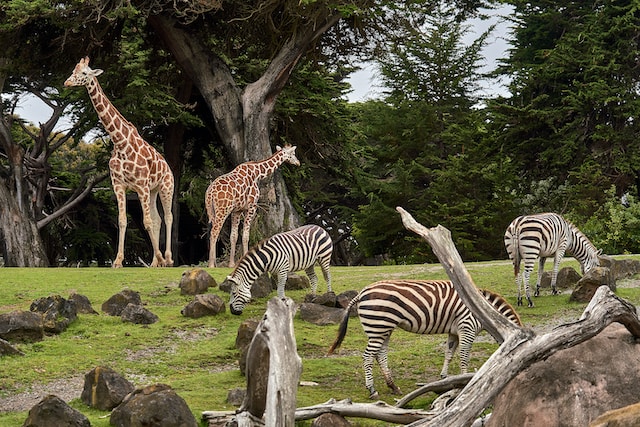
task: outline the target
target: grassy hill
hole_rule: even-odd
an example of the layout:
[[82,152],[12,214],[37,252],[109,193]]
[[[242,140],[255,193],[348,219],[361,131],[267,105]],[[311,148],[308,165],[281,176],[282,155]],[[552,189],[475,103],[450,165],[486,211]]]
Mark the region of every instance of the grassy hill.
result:
[[[240,375],[237,362],[238,354],[234,346],[238,326],[245,318],[262,318],[269,297],[252,302],[240,317],[225,313],[218,316],[193,319],[183,317],[179,311],[193,298],[180,295],[178,284],[186,267],[158,269],[133,268],[117,269],[0,269],[0,313],[29,309],[31,302],[38,298],[56,294],[68,298],[72,291],[88,296],[96,311],[112,295],[124,289],[139,291],[145,307],[160,317],[160,322],[146,326],[130,324],[104,314],[82,315],[62,334],[48,337],[38,343],[18,345],[26,355],[0,358],[0,426],[21,426],[28,412],[3,412],[2,400],[29,391],[37,393],[52,384],[77,390],[77,397],[70,404],[86,415],[94,426],[109,426],[108,413],[86,407],[79,399],[84,374],[97,366],[107,366],[119,372],[139,387],[156,383],[167,383],[185,400],[197,418],[206,410],[234,410],[226,401],[228,390],[245,386],[245,378]],[[366,345],[366,338],[357,319],[350,320],[348,333],[338,355],[326,357],[326,352],[336,336],[337,325],[317,326],[304,322],[297,315],[294,322],[298,351],[303,360],[302,381],[316,382],[318,386],[300,386],[297,407],[322,403],[332,398],[368,402],[360,356]],[[444,356],[445,336],[421,336],[397,330],[391,338],[389,363],[397,383],[406,394],[418,383],[438,379]],[[371,267],[332,267],[333,286],[336,293],[360,288],[377,280],[393,278],[446,279],[446,274],[439,264]],[[548,289],[543,289],[535,308],[516,308],[525,325],[541,332],[579,317],[586,304],[568,303],[569,294],[551,296]],[[515,286],[510,261],[465,264],[477,286],[497,291],[515,305]],[[470,370],[478,369],[498,345],[484,332],[473,346]],[[640,288],[635,287],[635,280],[619,282],[618,294],[636,305],[640,304]],[[390,394],[376,366],[374,370],[375,382],[383,400],[392,404],[397,396]],[[230,269],[207,269],[219,283],[230,273]],[[286,293],[297,302],[303,302],[305,290]],[[414,406],[425,406],[435,397],[431,395],[414,401]],[[570,257],[561,264],[579,269],[578,263]],[[215,288],[211,290],[228,302],[228,295]],[[449,371],[458,374],[457,357]],[[353,420],[360,425],[378,425],[373,422]],[[324,281],[320,278],[319,293],[326,290]]]

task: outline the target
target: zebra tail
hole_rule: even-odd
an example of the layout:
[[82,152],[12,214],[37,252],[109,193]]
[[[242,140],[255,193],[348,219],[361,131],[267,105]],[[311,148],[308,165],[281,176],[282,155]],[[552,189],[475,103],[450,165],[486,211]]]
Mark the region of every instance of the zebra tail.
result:
[[513,262],[514,268],[514,275],[517,277],[519,274],[520,267],[521,261],[521,257],[519,247],[520,237],[519,239],[519,234],[516,230],[512,237],[512,245],[514,252],[514,258]]
[[358,294],[348,305],[346,309],[339,327],[338,334],[334,342],[328,351],[328,355],[334,354],[334,351],[338,349],[342,343],[346,335],[349,320],[349,316],[352,306],[360,299]]

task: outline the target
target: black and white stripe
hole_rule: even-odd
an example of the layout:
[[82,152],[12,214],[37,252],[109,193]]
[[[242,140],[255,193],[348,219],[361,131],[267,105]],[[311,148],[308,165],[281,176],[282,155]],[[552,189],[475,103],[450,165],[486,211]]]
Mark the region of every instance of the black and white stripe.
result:
[[[460,351],[460,367],[462,374],[467,372],[471,346],[482,327],[480,322],[462,302],[450,281],[438,280],[393,280],[378,282],[368,285],[350,302],[339,328],[338,336],[329,350],[329,354],[333,353],[341,344],[346,334],[350,309],[357,304],[359,317],[368,339],[368,343],[363,355],[363,362],[366,386],[372,399],[378,398],[378,394],[374,387],[372,370],[374,358],[378,362],[387,385],[396,393],[401,392],[394,383],[387,361],[389,340],[393,331],[397,326],[406,331],[422,334],[449,334],[441,376],[447,376],[449,364],[459,343]],[[499,312],[516,324],[521,325],[518,315],[502,296],[483,289],[482,294]]]
[[259,276],[266,272],[275,273],[277,277],[277,294],[279,298],[283,298],[287,273],[304,270],[309,278],[314,296],[319,282],[313,266],[317,261],[321,268],[327,285],[328,292],[332,291],[329,267],[333,246],[331,238],[325,230],[315,225],[306,225],[290,231],[276,234],[250,249],[241,259],[231,275],[226,278],[231,284],[230,312],[237,315],[241,314],[245,306],[251,299],[251,285]]
[[[566,252],[570,253],[581,263],[582,275],[598,266],[600,253],[584,234],[574,225],[558,214],[552,213],[544,213],[533,215],[521,216],[513,220],[506,230],[504,237],[505,248],[513,263],[516,280],[518,305],[522,305],[521,287],[523,281],[529,308],[534,306],[530,296],[529,280],[537,258],[539,261],[538,276],[534,295],[538,297],[540,284],[546,258],[554,255],[554,265],[551,282],[553,295],[557,293],[556,284],[559,265]],[[524,269],[521,277],[520,273],[520,261],[524,260]]]

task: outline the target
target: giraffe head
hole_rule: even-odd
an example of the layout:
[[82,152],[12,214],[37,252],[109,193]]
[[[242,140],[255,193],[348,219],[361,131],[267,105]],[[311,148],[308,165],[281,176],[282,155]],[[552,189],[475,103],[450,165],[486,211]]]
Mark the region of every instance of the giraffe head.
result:
[[91,69],[88,64],[89,64],[89,57],[84,57],[86,58],[81,59],[75,67],[70,77],[65,81],[64,85],[65,87],[74,86],[85,86],[90,82],[92,78],[97,76],[103,73],[103,70],[99,69]]
[[300,166],[300,162],[297,158],[295,154],[296,146],[292,146],[288,144],[283,148],[279,147],[281,146],[276,146],[276,151],[281,151],[283,155],[283,162],[287,162],[292,164],[296,166]]

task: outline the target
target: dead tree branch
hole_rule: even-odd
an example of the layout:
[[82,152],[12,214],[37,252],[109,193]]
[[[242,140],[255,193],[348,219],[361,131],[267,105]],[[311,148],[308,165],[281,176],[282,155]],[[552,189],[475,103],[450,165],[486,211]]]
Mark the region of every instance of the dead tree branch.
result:
[[429,229],[417,223],[409,213],[398,206],[398,211],[406,228],[417,233],[427,241],[447,272],[462,300],[497,341],[502,343],[496,352],[490,357],[453,402],[445,410],[435,417],[414,422],[409,426],[460,426],[469,425],[493,400],[517,374],[534,363],[544,360],[556,352],[573,346],[592,338],[613,322],[621,323],[636,337],[640,337],[640,323],[634,306],[619,298],[606,286],[600,286],[578,322],[560,326],[550,333],[538,336],[531,331],[502,321],[493,314],[493,309],[488,305],[484,304],[451,239],[449,231],[441,226]]

